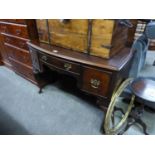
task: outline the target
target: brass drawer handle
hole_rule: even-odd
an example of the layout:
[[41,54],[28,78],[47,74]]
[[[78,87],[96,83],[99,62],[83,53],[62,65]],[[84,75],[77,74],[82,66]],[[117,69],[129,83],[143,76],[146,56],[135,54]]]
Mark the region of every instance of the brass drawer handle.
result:
[[10,39],[8,38],[6,38],[6,42],[9,43],[10,41]]
[[64,63],[64,66],[65,70],[69,71],[72,67],[72,65],[68,63]]
[[45,61],[47,61],[47,58],[44,54],[44,57],[43,55],[41,59]]
[[90,84],[91,82],[91,87],[97,89],[98,88],[100,84],[100,80],[95,79],[91,79]]
[[6,26],[1,26],[1,30],[2,32],[6,32],[7,28]]
[[17,35],[20,35],[21,34],[21,30],[19,29],[17,29],[16,32]]

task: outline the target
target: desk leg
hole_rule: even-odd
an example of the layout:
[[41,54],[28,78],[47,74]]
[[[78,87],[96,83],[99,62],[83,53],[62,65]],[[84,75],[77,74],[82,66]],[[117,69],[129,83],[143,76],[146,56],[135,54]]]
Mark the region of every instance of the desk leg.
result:
[[38,92],[40,95],[43,91],[42,92],[43,87],[40,87]]
[[39,73],[34,75],[36,80],[38,84],[37,84],[39,88],[38,94],[39,93],[40,95],[43,91],[43,89],[46,85],[54,83],[57,79],[57,74],[54,74],[53,72],[53,74],[50,72],[47,71],[43,73]]
[[102,112],[105,112],[106,113],[108,108],[109,102],[108,102],[102,98],[100,97],[98,97],[96,102],[97,106],[99,106],[100,109],[104,111]]
[[105,134],[104,125],[105,118],[106,114],[108,108],[109,102],[105,101],[104,99],[99,97],[98,99],[97,97],[97,102],[96,102],[99,108],[104,112],[104,114],[103,118],[104,116],[103,121],[100,128],[100,132],[103,134]]

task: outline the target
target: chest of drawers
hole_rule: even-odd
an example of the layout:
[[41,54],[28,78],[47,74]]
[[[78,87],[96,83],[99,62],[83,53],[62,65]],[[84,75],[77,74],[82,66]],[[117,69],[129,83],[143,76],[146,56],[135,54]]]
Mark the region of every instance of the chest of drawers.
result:
[[35,20],[14,19],[6,19],[2,20],[1,18],[0,23],[0,42],[1,52],[3,59],[3,63],[7,66],[14,70],[18,74],[36,84],[38,84],[37,83],[33,74],[32,67],[32,63],[30,55],[27,44],[28,41],[38,39],[38,38],[35,21]]

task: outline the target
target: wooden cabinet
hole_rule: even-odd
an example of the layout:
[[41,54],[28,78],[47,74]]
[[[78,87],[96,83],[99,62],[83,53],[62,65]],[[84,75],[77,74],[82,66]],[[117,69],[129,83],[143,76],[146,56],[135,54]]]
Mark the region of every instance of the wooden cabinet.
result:
[[32,67],[32,63],[30,55],[28,48],[27,42],[31,40],[35,40],[39,38],[38,37],[36,27],[35,20],[14,19],[5,19],[1,20],[0,21],[0,42],[1,52],[3,59],[3,63],[7,66],[11,68],[17,73],[34,83],[37,84],[37,83],[33,74]]
[[[109,59],[110,58],[116,54],[123,48],[125,48],[127,44],[128,46],[129,32],[131,28],[133,32],[135,32],[136,26],[136,21],[138,20],[113,20],[95,19],[91,20],[85,19],[60,19],[41,20],[37,19],[37,25],[40,41],[48,43],[52,45],[60,46],[66,48],[71,49],[75,51],[86,53],[90,55],[96,56]],[[130,33],[130,41],[135,39],[134,38],[134,33]]]

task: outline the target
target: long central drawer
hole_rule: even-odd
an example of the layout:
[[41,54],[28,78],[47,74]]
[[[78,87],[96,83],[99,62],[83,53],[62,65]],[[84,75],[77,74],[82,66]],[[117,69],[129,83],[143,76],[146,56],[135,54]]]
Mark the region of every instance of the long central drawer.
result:
[[43,63],[47,63],[46,64],[57,68],[74,74],[80,75],[80,64],[75,63],[68,61],[62,59],[56,58],[51,57],[44,54],[39,54],[40,59]]

